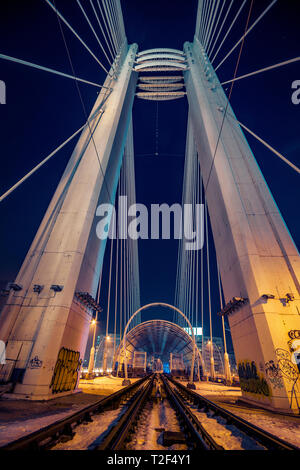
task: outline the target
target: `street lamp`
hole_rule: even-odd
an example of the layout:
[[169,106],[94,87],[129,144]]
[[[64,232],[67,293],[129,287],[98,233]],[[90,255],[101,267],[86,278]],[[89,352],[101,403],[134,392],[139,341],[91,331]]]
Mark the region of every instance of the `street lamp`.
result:
[[89,378],[93,378],[94,363],[95,355],[95,341],[96,331],[97,325],[98,311],[96,311],[96,317],[91,322],[92,327],[93,325],[93,339],[92,346],[90,351],[90,355],[88,369],[88,376]]

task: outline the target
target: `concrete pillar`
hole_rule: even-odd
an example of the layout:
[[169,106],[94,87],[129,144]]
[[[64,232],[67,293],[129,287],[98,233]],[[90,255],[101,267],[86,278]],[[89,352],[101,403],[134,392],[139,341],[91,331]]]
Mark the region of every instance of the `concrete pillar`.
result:
[[[92,310],[78,300],[74,294],[78,291],[87,292],[95,298],[99,275],[101,269],[106,240],[100,240],[96,234],[96,227],[99,220],[95,215],[98,204],[105,202],[111,204],[114,200],[131,114],[137,77],[132,68],[137,50],[137,44],[129,47],[125,44],[120,59],[121,66],[116,80],[108,76],[104,85],[112,88],[111,93],[104,89],[100,93],[92,111],[91,116],[102,107],[103,111],[96,116],[82,133],[29,251],[15,282],[23,287],[19,292],[11,292],[0,319],[0,338],[6,342],[8,355],[13,372],[10,379],[15,382],[14,395],[21,398],[36,399],[47,399],[76,391],[82,359],[84,355]],[[42,290],[37,293],[36,286],[41,286]]]
[[224,120],[227,99],[218,79],[197,38],[193,43],[185,43],[184,48],[189,69],[184,74],[190,113],[203,179],[226,304],[234,297],[246,298],[249,302],[229,314],[229,323],[238,366],[243,398],[270,409],[299,413],[299,369],[293,361],[293,350],[296,346],[295,339],[300,334],[299,269],[299,254],[241,129],[236,122],[230,104]]

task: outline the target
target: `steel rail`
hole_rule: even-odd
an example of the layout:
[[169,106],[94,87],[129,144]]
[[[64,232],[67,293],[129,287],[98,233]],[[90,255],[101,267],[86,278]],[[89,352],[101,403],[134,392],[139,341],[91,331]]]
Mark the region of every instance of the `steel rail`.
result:
[[146,376],[130,385],[102,399],[91,405],[89,405],[69,416],[53,423],[39,430],[26,435],[18,439],[8,443],[0,447],[0,450],[37,450],[54,446],[58,438],[63,435],[72,438],[74,434],[73,428],[77,425],[85,422],[91,422],[92,420],[91,416],[94,414],[99,413],[110,407],[118,407],[119,403],[125,398],[130,395],[146,381],[149,376]]
[[118,422],[112,429],[101,444],[96,447],[95,450],[125,450],[122,448],[130,433],[134,426],[139,414],[142,410],[145,403],[149,398],[149,396],[152,390],[154,375],[153,375],[144,389],[140,388],[136,393],[131,404],[120,420]]
[[175,409],[184,423],[185,427],[189,433],[196,446],[195,448],[200,448],[204,450],[224,450],[224,448],[217,443],[205,429],[196,417],[191,411],[177,391],[172,389],[164,376],[162,376],[166,391],[169,399],[172,403]]
[[168,380],[174,384],[183,394],[195,404],[200,405],[204,408],[214,411],[215,414],[224,418],[227,422],[236,427],[247,435],[253,438],[268,450],[300,450],[300,448],[279,438],[251,423],[234,414],[222,407],[202,396],[192,390],[187,388],[182,384],[172,378],[168,377]]

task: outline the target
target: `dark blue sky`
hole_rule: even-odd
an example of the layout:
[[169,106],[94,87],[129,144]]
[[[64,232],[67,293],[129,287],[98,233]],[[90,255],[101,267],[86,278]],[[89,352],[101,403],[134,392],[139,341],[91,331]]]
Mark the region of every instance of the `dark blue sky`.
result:
[[[0,60],[0,79],[7,83],[7,104],[0,107],[1,119],[1,161],[0,186],[1,194],[84,123],[85,119],[74,81]],[[155,152],[155,138],[156,103],[135,100],[133,113],[135,141],[137,202],[148,204],[165,202],[170,204],[181,201],[187,113],[186,100],[158,103],[159,135],[158,145],[160,156],[141,156]],[[300,106],[293,105],[291,99],[291,83],[300,78],[299,64],[295,64],[238,82],[233,89],[232,104],[239,120],[261,136],[293,162],[299,165],[299,120]],[[22,262],[61,176],[75,143],[69,144],[50,162],[0,205],[1,221],[1,250],[0,280],[13,280]],[[0,52],[6,54],[71,73],[70,67],[59,29],[56,16],[44,0],[11,0],[1,5],[0,32]],[[195,27],[197,2],[185,0],[127,0],[122,2],[125,26],[129,43],[137,41],[140,50],[155,47],[169,47],[181,49],[186,40],[192,41]],[[246,39],[238,72],[240,75],[299,55],[299,2],[295,0],[280,0]],[[176,277],[177,241],[144,241],[140,243],[141,302],[162,301],[173,303]],[[295,241],[299,247],[300,229],[298,208],[299,176],[250,136],[249,142],[269,186]],[[64,30],[76,72],[80,77],[100,83],[104,81],[104,74],[95,61],[69,31]],[[105,60],[75,1],[57,0],[57,6],[98,56]],[[216,64],[243,34],[250,1],[222,48]],[[239,49],[217,70],[221,81],[232,78]],[[79,84],[87,110],[90,110],[96,98],[97,89],[89,85]],[[255,0],[250,25],[270,2],[270,0]],[[213,312],[219,309],[215,267],[212,271]],[[220,320],[215,316],[215,332],[220,335]],[[102,303],[105,309],[106,285],[105,279]],[[88,12],[92,16],[88,1],[82,0]]]

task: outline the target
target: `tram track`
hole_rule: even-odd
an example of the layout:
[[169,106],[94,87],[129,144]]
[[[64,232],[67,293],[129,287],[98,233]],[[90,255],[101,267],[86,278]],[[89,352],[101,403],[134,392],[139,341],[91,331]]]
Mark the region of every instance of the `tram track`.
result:
[[[74,449],[83,447],[90,450],[139,450],[143,449],[152,450],[158,449],[181,450],[230,450],[234,449],[247,450],[258,448],[262,450],[300,450],[296,446],[284,441],[243,419],[224,408],[189,389],[179,382],[163,374],[154,374],[144,378],[84,409],[60,421],[3,446],[2,450],[51,449]],[[207,415],[221,430],[221,434],[225,437],[220,441],[220,437],[203,417]],[[92,435],[91,444],[82,444],[79,433]],[[153,420],[153,415],[157,415],[155,419],[158,424],[155,429],[150,430],[149,421]],[[163,424],[159,421],[158,414],[163,410],[165,415]],[[156,390],[159,382],[161,385],[160,392],[157,397]],[[115,409],[115,414],[109,414],[111,409]],[[152,431],[153,436],[152,441],[148,438]],[[241,443],[242,447],[237,446],[236,442]],[[81,425],[86,426],[83,430]]]
[[[234,426],[237,430],[255,441],[266,450],[300,450],[298,447],[279,438],[259,427],[234,414],[227,409],[217,404],[198,394],[172,378],[168,378],[167,381],[173,385],[175,395],[181,398],[189,411],[192,408],[199,410],[203,413],[209,413],[210,417],[221,418],[225,426]],[[192,411],[195,416],[198,412]]]
[[76,412],[41,429],[25,435],[0,447],[0,450],[45,450],[53,448],[57,444],[61,442],[65,442],[72,440],[77,430],[78,426],[83,425],[89,425],[93,423],[93,419],[98,415],[103,415],[104,411],[118,409],[130,401],[137,391],[150,377],[145,377],[106,397],[101,399],[92,405],[89,405]]

